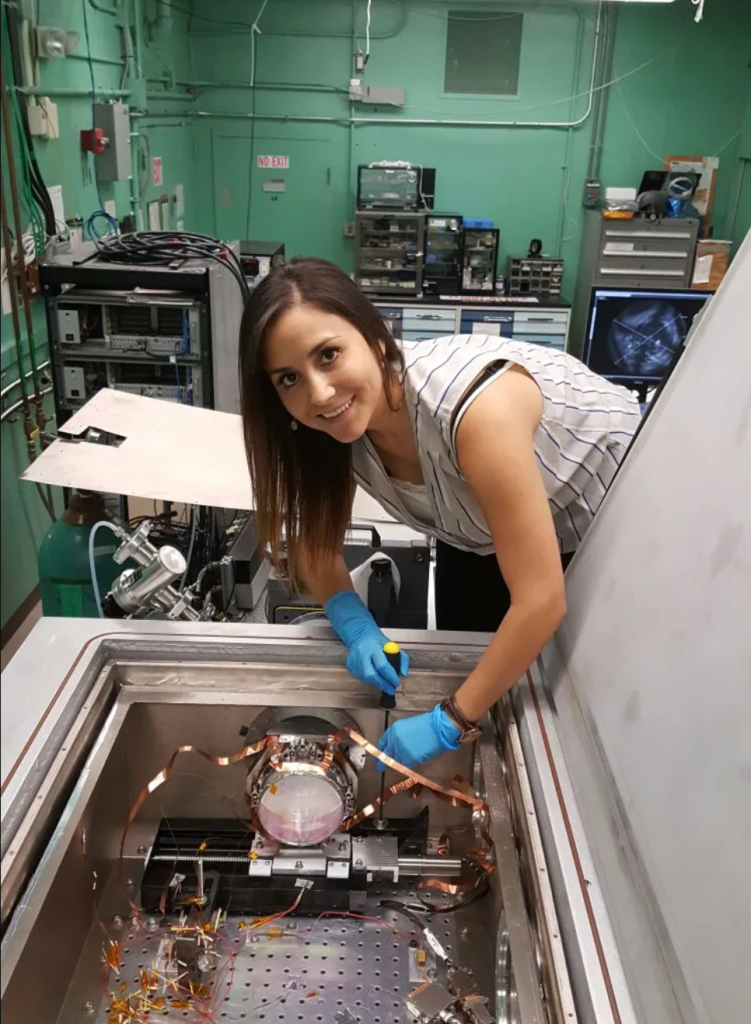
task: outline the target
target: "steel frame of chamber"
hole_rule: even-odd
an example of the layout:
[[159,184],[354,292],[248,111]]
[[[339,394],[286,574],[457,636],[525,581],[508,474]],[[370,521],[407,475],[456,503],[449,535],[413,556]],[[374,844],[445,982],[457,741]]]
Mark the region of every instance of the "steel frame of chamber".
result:
[[[4,917],[11,911],[12,895],[41,854],[30,895],[15,912],[3,943],[3,990],[43,901],[45,873],[64,844],[61,829],[73,829],[76,790],[86,783],[86,773],[77,780],[53,839],[45,846],[44,822],[66,803],[68,784],[88,757],[102,756],[102,719],[123,714],[130,704],[142,702],[212,705],[226,703],[266,706],[277,701],[306,707],[365,708],[377,717],[376,700],[342,668],[343,652],[339,642],[307,634],[305,627],[205,627],[199,630],[190,624],[120,622],[103,634],[100,623],[76,623],[67,635],[51,641],[58,657],[47,658],[26,718],[17,706],[11,716],[12,739],[3,759],[2,872]],[[567,920],[560,923],[552,883],[562,875],[559,844],[550,846],[559,862],[549,865],[541,832],[549,830],[549,807],[538,817],[537,805],[558,796],[540,787],[539,764],[528,773],[521,738],[529,727],[507,699],[494,711],[494,729],[487,729],[475,757],[475,776],[483,779],[496,858],[492,895],[497,911],[499,964],[512,958],[519,1020],[526,1024],[586,1020],[590,1014],[578,1015],[567,964],[573,962],[577,986],[591,989],[586,1005],[598,1007],[597,974],[588,968],[585,921],[574,898],[562,901]],[[398,638],[413,654],[413,669],[399,696],[401,711],[420,711],[456,688],[483,651],[483,636],[403,631]],[[18,677],[38,660],[30,646],[3,684],[5,704]],[[253,684],[247,679],[251,664],[257,676]],[[49,621],[36,628],[42,633],[49,629]],[[575,946],[564,948],[564,937]],[[541,978],[547,998],[543,1004]],[[538,782],[533,796],[531,780]]]

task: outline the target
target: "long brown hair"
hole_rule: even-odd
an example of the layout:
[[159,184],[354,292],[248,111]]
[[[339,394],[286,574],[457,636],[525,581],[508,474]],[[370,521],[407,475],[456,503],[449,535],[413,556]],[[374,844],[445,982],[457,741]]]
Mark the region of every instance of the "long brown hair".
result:
[[269,545],[276,566],[282,563],[282,529],[286,534],[287,571],[291,579],[298,582],[305,566],[312,567],[323,556],[339,552],[348,523],[354,490],[351,445],[338,442],[328,434],[298,424],[296,431],[264,367],[264,346],[269,333],[285,311],[304,303],[344,319],[356,328],[376,354],[380,364],[387,398],[391,407],[394,378],[404,372],[403,356],[376,309],[344,272],[324,259],[297,257],[272,271],[251,294],[242,317],[239,350],[241,405],[245,446],[255,500],[260,543]]

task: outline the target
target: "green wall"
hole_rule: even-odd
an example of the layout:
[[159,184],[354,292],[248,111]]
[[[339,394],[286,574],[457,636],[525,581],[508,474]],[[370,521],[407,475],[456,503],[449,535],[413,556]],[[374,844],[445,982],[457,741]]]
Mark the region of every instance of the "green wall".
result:
[[[351,106],[343,89],[351,75],[352,29],[362,43],[364,3],[276,1],[263,12],[258,40],[256,112],[277,119],[256,121],[253,152],[290,155],[289,172],[253,170],[250,236],[285,241],[290,252],[323,254],[351,270],[353,244],[343,237],[343,225],[353,217],[354,169],[358,163],[389,158],[437,167],[437,207],[471,216],[490,216],[501,229],[502,256],[525,254],[530,237],[542,237],[547,251],[566,258],[566,292],[573,293],[580,237],[580,200],[592,135],[591,118],[585,118],[597,12],[596,4],[491,5],[464,0],[428,3],[373,0],[373,44],[365,79],[368,84],[405,88],[407,103],[404,110]],[[729,227],[745,100],[751,30],[751,5],[739,0],[713,0],[699,25],[687,0],[670,5],[618,4],[612,78],[623,79],[610,88],[602,165],[603,184],[638,186],[642,172],[666,153],[720,153],[721,165],[714,220],[716,237],[724,237]],[[198,90],[197,107],[203,112],[197,173],[201,194],[213,199],[202,210],[202,227],[229,236],[246,236],[252,98],[248,88],[220,87]],[[443,91],[447,11],[462,8],[495,12],[525,10],[519,93],[515,98],[447,96]],[[194,49],[200,48],[202,77],[217,82],[248,82],[251,64],[250,24],[261,4],[229,0],[210,16],[226,23],[195,17],[189,22]],[[575,128],[407,126],[405,119],[583,121]],[[284,177],[287,190],[282,196],[262,192],[267,177]],[[349,124],[349,116],[390,118],[387,124]],[[309,122],[284,121],[290,115],[323,119]],[[264,85],[295,84],[288,92]]]
[[[90,80],[82,12],[86,2],[98,92],[121,86],[122,25],[140,26],[143,72],[148,82],[143,115],[133,118],[136,182],[144,217],[147,203],[183,184],[186,204],[184,227],[227,237],[285,241],[288,253],[325,255],[350,271],[353,243],[344,236],[344,225],[353,219],[356,165],[373,160],[404,160],[437,168],[437,208],[493,218],[501,230],[502,257],[524,253],[531,237],[543,238],[546,250],[566,259],[565,291],[572,295],[581,229],[581,195],[593,133],[587,98],[595,35],[597,4],[495,4],[480,0],[373,0],[371,57],[364,82],[406,90],[405,109],[351,106],[345,90],[352,71],[353,38],[364,46],[365,0],[269,0],[260,22],[253,96],[251,27],[262,0],[183,0],[175,6],[152,0],[38,0],[39,23],[78,31],[82,37],[73,57],[41,65],[41,86],[59,104],[60,141],[39,140],[35,149],[47,184],[62,184],[66,216],[86,218],[98,205],[89,162],[79,151],[79,129],[90,126]],[[611,78],[620,80],[609,89],[601,175],[604,184],[638,185],[642,171],[668,153],[720,154],[720,171],[714,218],[715,237],[743,238],[751,220],[749,41],[751,37],[751,5],[745,0],[708,0],[701,25],[687,0],[668,5],[619,4]],[[497,13],[524,10],[519,95],[513,98],[448,96],[442,91],[448,9]],[[47,523],[33,487],[15,482],[25,459],[21,424],[2,423],[2,619],[3,625],[36,583],[35,551]],[[410,120],[581,121],[576,127],[469,127],[404,124]],[[2,316],[2,385],[18,378],[9,316]],[[131,183],[101,186],[102,200],[115,199],[119,218],[131,211]],[[252,152],[290,157],[289,171],[259,171],[248,163]],[[164,186],[151,185],[150,159],[163,157]],[[262,189],[266,178],[283,178],[286,192],[270,194]],[[82,96],[58,97],[56,89],[80,89]],[[132,61],[124,87],[130,88],[137,69]],[[355,123],[350,119],[387,119],[385,123]]]
[[[97,95],[107,96],[120,86],[124,71],[122,64],[122,25],[133,24],[136,10],[143,8],[143,73],[158,78],[170,73],[187,78],[192,72],[187,33],[187,16],[175,10],[166,37],[159,38],[149,28],[156,22],[157,9],[153,1],[142,4],[103,0],[37,0],[38,23],[79,32],[81,38],[73,54],[65,59],[40,62],[40,88],[58,104],[60,140],[38,139],[34,147],[46,185],[61,185],[66,218],[86,218],[99,207],[92,171],[91,156],[80,153],[80,130],[91,127],[91,85],[82,7],[86,3]],[[20,415],[2,422],[1,502],[2,506],[2,539],[1,617],[3,626],[37,584],[36,551],[50,521],[32,485],[17,481],[26,464],[26,444]],[[138,153],[163,157],[164,185],[156,189],[151,183],[150,168],[139,162],[144,204],[164,194],[173,194],[176,184],[184,185],[186,206],[185,227],[193,230],[198,198],[193,172],[195,164],[193,128],[174,128],[168,119],[156,126],[147,118],[132,118],[132,130],[144,136],[132,139]],[[10,314],[2,316],[1,364],[3,388],[17,380],[19,375]],[[131,185],[128,181],[101,185],[102,201],[115,200],[118,219],[131,212]],[[34,320],[39,360],[47,358],[47,343],[42,302],[34,301]],[[3,409],[21,398],[18,387],[3,400]],[[165,109],[164,102],[148,99],[148,111]],[[77,90],[81,96],[60,95],[59,90]],[[47,415],[53,414],[51,397],[46,400]],[[3,145],[3,174],[6,168],[6,156]],[[136,72],[134,62],[128,69],[132,76]],[[61,507],[60,495],[56,495],[57,508]],[[31,367],[27,358],[23,369]],[[114,14],[103,13],[109,7]]]

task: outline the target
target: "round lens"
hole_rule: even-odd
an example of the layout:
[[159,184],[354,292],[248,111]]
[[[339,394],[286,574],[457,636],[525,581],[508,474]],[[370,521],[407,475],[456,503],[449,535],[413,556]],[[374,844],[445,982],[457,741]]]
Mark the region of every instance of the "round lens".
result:
[[322,776],[310,774],[287,774],[275,776],[266,789],[259,803],[259,818],[263,827],[272,838],[282,843],[299,846],[312,845],[322,842],[338,829],[344,815],[344,805],[342,797],[334,785]]

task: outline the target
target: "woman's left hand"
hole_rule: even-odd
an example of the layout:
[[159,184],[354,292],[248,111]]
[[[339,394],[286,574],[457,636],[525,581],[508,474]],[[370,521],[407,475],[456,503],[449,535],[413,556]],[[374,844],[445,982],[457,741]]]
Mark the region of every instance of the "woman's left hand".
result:
[[[381,738],[378,747],[385,754],[406,767],[411,768],[434,759],[445,752],[457,749],[460,743],[461,732],[442,708],[438,704],[432,711],[399,720],[393,723]],[[382,772],[386,766],[379,762],[378,770]]]

